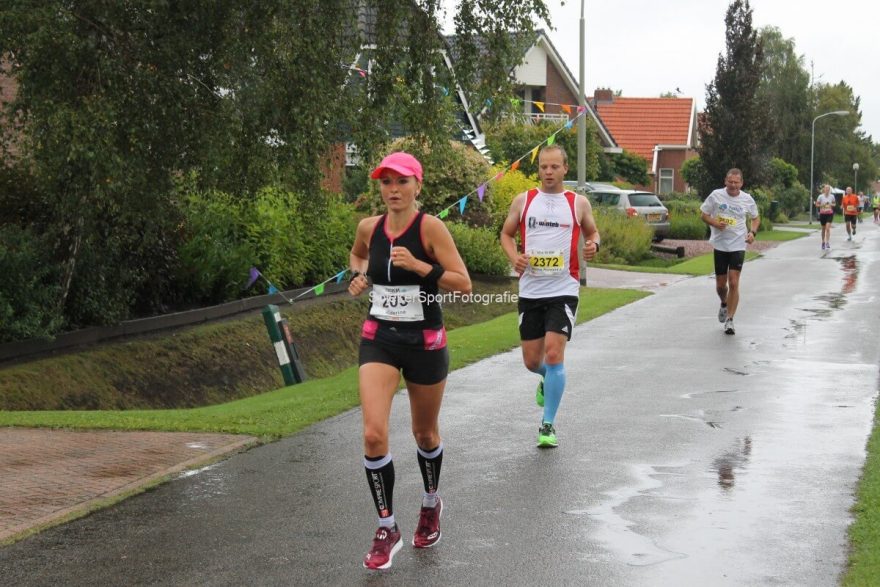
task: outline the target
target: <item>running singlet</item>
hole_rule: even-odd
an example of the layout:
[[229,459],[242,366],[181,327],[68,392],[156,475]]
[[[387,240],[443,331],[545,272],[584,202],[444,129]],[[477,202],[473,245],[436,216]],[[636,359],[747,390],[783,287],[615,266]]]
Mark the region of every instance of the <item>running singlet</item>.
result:
[[529,257],[529,264],[519,281],[519,297],[530,299],[563,296],[579,296],[579,261],[577,252],[580,230],[575,211],[576,194],[569,191],[558,194],[548,194],[532,188],[527,194],[520,220],[520,231],[523,250]]
[[857,215],[859,211],[858,206],[858,196],[851,194],[844,196],[841,204],[845,214],[850,216]]
[[393,238],[386,230],[387,215],[382,215],[375,226],[369,245],[369,261],[367,274],[372,282],[371,305],[368,321],[375,321],[379,326],[405,330],[442,329],[442,311],[437,296],[439,290],[436,281],[426,280],[414,272],[393,266],[389,258],[392,246],[405,246],[416,259],[432,264],[437,262],[427,254],[421,238],[421,228],[424,212],[418,212],[404,232]]

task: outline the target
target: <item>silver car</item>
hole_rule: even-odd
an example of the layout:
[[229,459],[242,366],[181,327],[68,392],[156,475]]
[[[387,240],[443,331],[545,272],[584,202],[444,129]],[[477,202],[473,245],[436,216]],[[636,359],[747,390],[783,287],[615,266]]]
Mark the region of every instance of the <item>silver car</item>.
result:
[[654,193],[632,190],[608,189],[596,189],[586,193],[593,205],[616,207],[630,217],[640,216],[654,230],[654,240],[659,241],[668,236],[670,227],[669,211]]

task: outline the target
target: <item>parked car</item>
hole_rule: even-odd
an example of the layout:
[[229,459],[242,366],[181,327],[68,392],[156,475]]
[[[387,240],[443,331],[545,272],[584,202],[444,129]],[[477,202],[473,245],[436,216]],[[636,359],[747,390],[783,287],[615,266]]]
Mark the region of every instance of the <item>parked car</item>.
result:
[[596,190],[617,190],[620,189],[611,184],[592,182],[585,182],[584,191],[580,192],[578,189],[578,182],[573,180],[565,180],[563,183],[566,189],[580,193],[588,194],[589,193]]
[[622,190],[615,188],[610,190],[606,189],[598,189],[590,191],[586,194],[594,206],[607,206],[617,208],[630,217],[640,216],[654,231],[654,240],[659,241],[668,236],[670,228],[669,211],[654,193],[632,190]]

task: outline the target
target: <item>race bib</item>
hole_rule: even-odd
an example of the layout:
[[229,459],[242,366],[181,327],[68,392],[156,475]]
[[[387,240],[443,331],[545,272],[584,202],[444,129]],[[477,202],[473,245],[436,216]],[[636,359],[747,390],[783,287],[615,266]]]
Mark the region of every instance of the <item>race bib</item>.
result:
[[374,284],[370,295],[372,304],[370,314],[376,318],[383,320],[409,322],[420,321],[424,319],[424,312],[420,297],[420,287],[416,285],[403,285],[393,286]]
[[853,205],[847,205],[846,208],[846,212],[851,214],[855,214],[857,211],[857,207]]
[[723,223],[731,226],[735,226],[737,223],[737,219],[734,217],[722,215],[720,215],[716,218]]
[[562,251],[532,251],[528,253],[529,255],[529,269],[531,274],[536,275],[556,275],[564,272],[564,257]]

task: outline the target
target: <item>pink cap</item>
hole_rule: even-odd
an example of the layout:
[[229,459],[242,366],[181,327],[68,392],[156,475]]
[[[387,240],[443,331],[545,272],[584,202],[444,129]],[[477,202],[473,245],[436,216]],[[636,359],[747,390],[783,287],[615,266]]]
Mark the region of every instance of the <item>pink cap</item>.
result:
[[385,169],[390,169],[404,176],[415,176],[421,183],[423,175],[421,163],[415,157],[405,152],[395,152],[385,157],[381,162],[373,171],[370,177],[377,180]]

